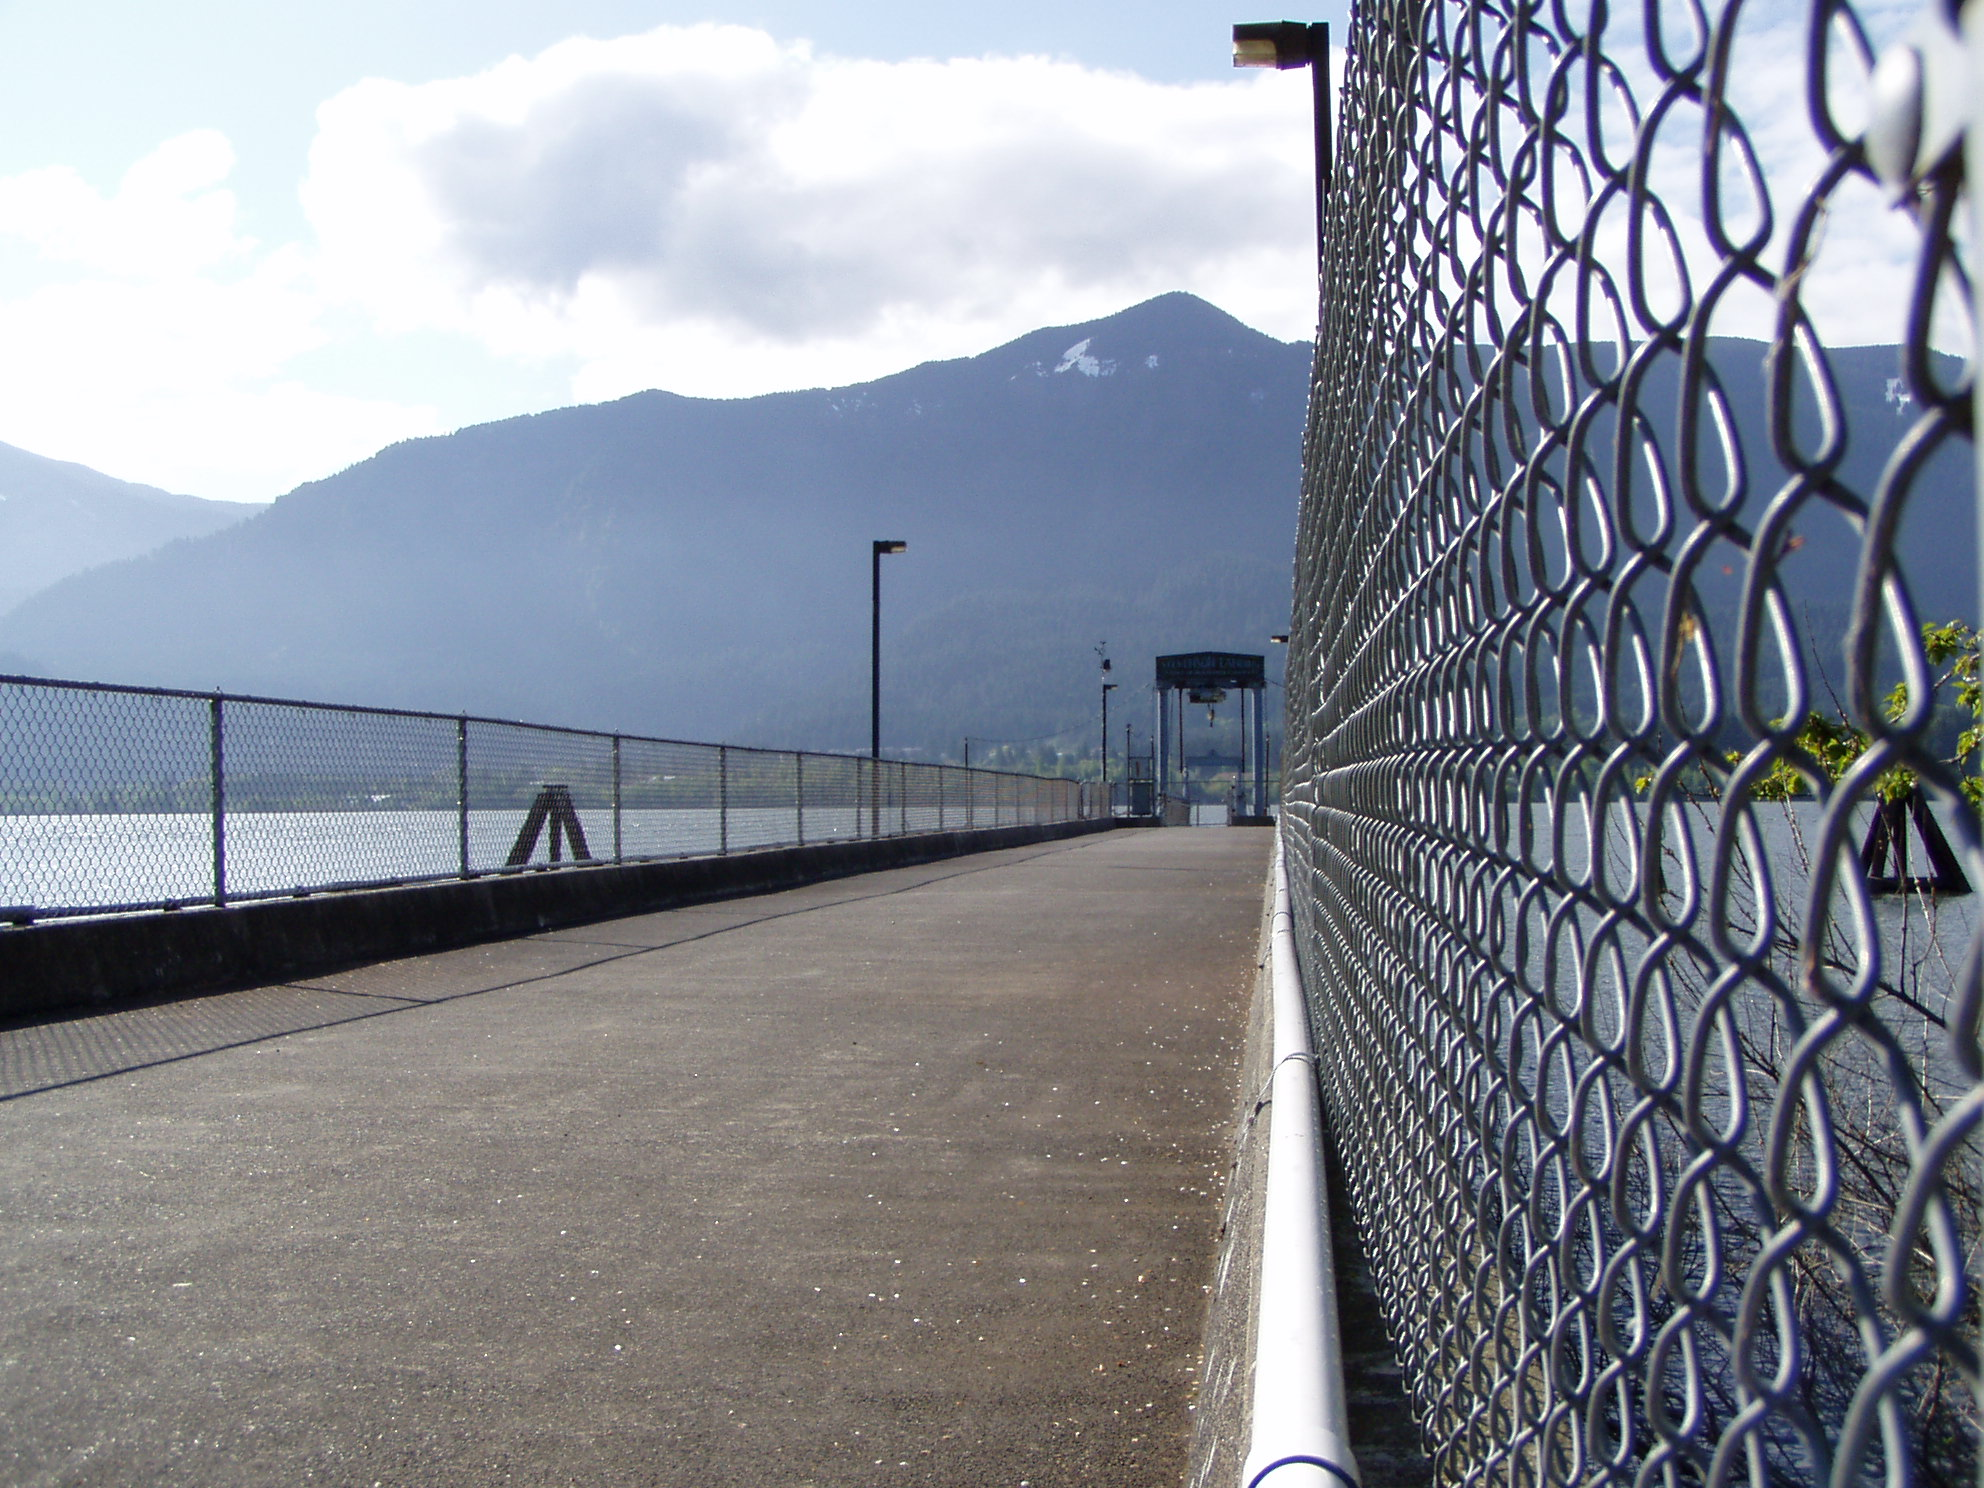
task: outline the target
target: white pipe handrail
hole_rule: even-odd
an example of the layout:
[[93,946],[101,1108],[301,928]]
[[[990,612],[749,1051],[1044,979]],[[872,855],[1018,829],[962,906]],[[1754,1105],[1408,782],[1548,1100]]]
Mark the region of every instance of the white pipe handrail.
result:
[[1320,1156],[1318,1094],[1306,1003],[1296,953],[1283,847],[1277,834],[1270,933],[1270,967],[1273,1008],[1271,1111],[1258,1290],[1250,1449],[1241,1474],[1242,1488],[1358,1487],[1358,1470],[1349,1444],[1327,1199]]

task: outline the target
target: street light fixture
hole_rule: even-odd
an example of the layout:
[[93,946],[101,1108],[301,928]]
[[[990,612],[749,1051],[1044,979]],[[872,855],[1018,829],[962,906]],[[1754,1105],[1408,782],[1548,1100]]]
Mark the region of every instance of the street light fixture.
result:
[[1319,259],[1323,240],[1324,202],[1330,180],[1332,163],[1330,133],[1329,85],[1329,27],[1327,23],[1280,22],[1238,24],[1233,27],[1233,55],[1235,67],[1271,67],[1284,70],[1307,66],[1311,69],[1314,99],[1317,240]]
[[872,544],[871,677],[871,759],[880,760],[880,644],[881,558],[886,554],[898,554],[906,551],[907,542],[898,540],[874,540]]

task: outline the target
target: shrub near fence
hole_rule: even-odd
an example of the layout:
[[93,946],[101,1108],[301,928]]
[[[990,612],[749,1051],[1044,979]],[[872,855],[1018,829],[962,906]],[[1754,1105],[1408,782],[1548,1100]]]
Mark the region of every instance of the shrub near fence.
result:
[[[1846,3],[1505,6],[1485,0],[1357,5],[1343,70],[1297,564],[1283,822],[1325,1103],[1396,1347],[1441,1481],[1454,1484],[1974,1484],[1978,1473],[1979,969],[1975,901],[1883,869],[1868,829],[1900,765],[1973,883],[1984,883],[1966,780],[1975,766],[1975,647],[1940,643],[1976,622],[1969,370],[1936,348],[1967,344],[1955,156],[1898,192],[1873,181],[1862,141],[1874,44]],[[1887,397],[1842,392],[1879,356]]]
[[1096,789],[1074,781],[902,761],[685,742],[398,710],[0,676],[0,917],[15,920],[160,909],[508,872],[560,862],[633,862],[813,843],[1083,819],[1106,812]]

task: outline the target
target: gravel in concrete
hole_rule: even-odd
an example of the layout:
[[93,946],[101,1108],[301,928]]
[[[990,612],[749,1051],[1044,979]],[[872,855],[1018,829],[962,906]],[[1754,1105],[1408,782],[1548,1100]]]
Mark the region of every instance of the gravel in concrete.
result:
[[355,1484],[1148,1485],[1180,1480],[1270,836],[1264,831],[1116,832],[366,968],[314,982],[0,1031],[0,1411],[0,1480],[10,1484]]

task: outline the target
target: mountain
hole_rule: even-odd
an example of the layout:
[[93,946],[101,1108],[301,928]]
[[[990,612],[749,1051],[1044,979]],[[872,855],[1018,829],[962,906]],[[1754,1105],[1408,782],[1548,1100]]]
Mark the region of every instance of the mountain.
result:
[[[855,749],[867,745],[871,539],[904,539],[908,552],[883,559],[884,739],[895,750],[987,759],[991,740],[1012,741],[1007,761],[1047,748],[1093,749],[1098,705],[1094,645],[1106,637],[1116,662],[1111,739],[1131,720],[1148,737],[1152,655],[1200,648],[1278,654],[1265,637],[1286,629],[1310,348],[1261,336],[1203,301],[1174,293],[1089,324],[1038,331],[980,356],[926,365],[855,387],[716,401],[650,392],[398,444],[221,532],[70,577],[0,617],[0,648],[42,674],[482,713],[685,738]],[[1735,513],[1739,538],[1788,484],[1767,427],[1763,346],[1724,339],[1710,349],[1729,417],[1698,420],[1693,455],[1678,444],[1683,389],[1671,357],[1641,383],[1638,405],[1664,475],[1640,461],[1627,505],[1644,549],[1687,570],[1732,676],[1734,617],[1747,560],[1736,541],[1701,544],[1677,474],[1692,462],[1695,489]],[[1953,440],[1929,458],[1896,539],[1901,566],[1922,619],[1974,618],[1978,588],[1972,476]],[[1786,535],[1781,569],[1820,684],[1845,676],[1839,650],[1859,552],[1856,512],[1821,491]],[[1844,488],[1869,493],[1911,419],[1895,347],[1832,350],[1842,444],[1835,469]],[[1571,532],[1588,548],[1596,526],[1568,527],[1538,495],[1531,526],[1509,526],[1510,560],[1561,573]],[[1666,582],[1656,564],[1632,581],[1644,623],[1657,628]],[[1796,394],[1789,437],[1814,450],[1822,432],[1810,388]],[[1590,431],[1610,484],[1611,414]]]
[[1147,726],[1150,655],[1164,649],[1263,650],[1268,631],[1284,629],[1310,348],[1272,340],[1193,297],[1174,293],[1089,324],[1036,332],[981,356],[926,365],[860,386],[718,401],[650,392],[398,444],[333,477],[298,488],[237,528],[70,578],[0,619],[0,645],[46,674],[470,711],[673,735],[836,747],[866,744],[870,539],[904,539],[909,551],[884,559],[885,720],[892,745],[960,753],[963,734],[1009,738],[1094,728],[1095,642],[1107,637],[1119,662],[1117,707]]
[[178,539],[212,534],[262,509],[260,505],[212,501],[118,480],[77,464],[50,459],[0,443],[0,613],[66,576],[94,566],[135,556]]

